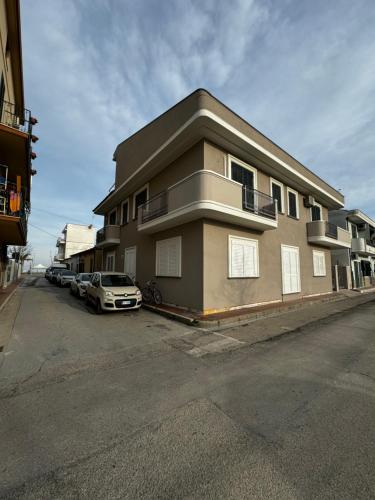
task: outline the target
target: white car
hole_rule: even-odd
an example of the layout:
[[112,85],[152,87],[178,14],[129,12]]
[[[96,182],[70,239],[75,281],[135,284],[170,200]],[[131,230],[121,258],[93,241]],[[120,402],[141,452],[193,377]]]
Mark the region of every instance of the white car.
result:
[[127,309],[139,310],[142,304],[142,294],[138,287],[134,285],[133,281],[128,275],[117,272],[94,272],[86,290],[86,302],[94,305],[98,314],[104,311],[115,311]]
[[76,275],[71,283],[70,290],[72,294],[77,296],[78,297],[84,297],[86,294],[86,290],[92,276],[92,273],[80,273]]
[[57,275],[56,280],[56,284],[61,287],[69,286],[73,280],[76,275],[76,273],[72,271],[68,270],[61,270]]

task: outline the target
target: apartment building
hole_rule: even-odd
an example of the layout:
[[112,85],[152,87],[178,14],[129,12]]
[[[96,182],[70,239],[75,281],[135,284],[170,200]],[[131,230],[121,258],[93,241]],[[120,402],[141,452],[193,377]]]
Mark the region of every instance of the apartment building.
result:
[[[351,248],[347,249],[336,249],[332,251],[332,263],[340,267],[347,267],[351,270],[349,286],[353,288],[361,288],[375,284],[375,221],[358,209],[353,210],[335,210],[329,212],[329,220],[336,225],[349,230],[352,238],[351,243]],[[339,276],[340,281],[344,281],[344,276]]]
[[91,225],[86,225],[67,223],[62,231],[62,236],[58,238],[56,243],[57,251],[54,259],[61,262],[70,258],[73,254],[90,249],[95,246],[96,234],[96,229]]
[[32,126],[36,124],[37,120],[31,116],[30,111],[25,109],[24,97],[20,17],[20,5],[19,0],[0,0],[0,286],[6,286],[10,278],[8,266],[7,249],[8,245],[14,245],[25,246],[27,239],[27,218],[30,211],[30,199],[31,177],[36,173],[33,169],[31,161],[36,156],[31,147],[31,143],[36,142],[37,137],[32,134]]
[[200,312],[207,313],[252,305],[278,302],[332,292],[331,248],[351,248],[350,231],[328,222],[328,211],[344,207],[344,196],[275,144],[205,90],[199,89],[117,146],[114,156],[116,163],[115,187],[93,211],[104,216],[104,226],[97,234],[97,246],[103,249],[103,261],[105,269],[126,272],[142,284],[148,279],[155,278],[162,292],[164,302]]

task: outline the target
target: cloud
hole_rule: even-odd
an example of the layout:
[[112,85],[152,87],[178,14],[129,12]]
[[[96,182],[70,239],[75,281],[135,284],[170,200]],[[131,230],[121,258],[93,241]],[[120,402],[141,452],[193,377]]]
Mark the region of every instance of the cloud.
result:
[[[256,0],[178,0],[171,2],[164,0],[116,1],[87,0],[22,2],[23,40],[26,103],[40,120],[37,133],[41,139],[36,148],[39,156],[35,166],[39,172],[33,183],[32,203],[33,207],[32,224],[58,234],[65,222],[59,214],[77,214],[88,223],[92,222],[92,209],[106,194],[114,179],[113,151],[118,143],[196,88],[205,87],[273,140],[346,195],[348,207],[360,207],[374,217],[375,209],[370,187],[374,180],[375,151],[372,145],[375,125],[375,70],[373,26],[375,21],[375,5],[371,0],[354,3],[344,0],[329,3],[319,0],[315,2]],[[54,243],[52,238],[31,228],[30,239],[40,259],[45,262]],[[41,211],[46,208],[58,215],[46,217]]]

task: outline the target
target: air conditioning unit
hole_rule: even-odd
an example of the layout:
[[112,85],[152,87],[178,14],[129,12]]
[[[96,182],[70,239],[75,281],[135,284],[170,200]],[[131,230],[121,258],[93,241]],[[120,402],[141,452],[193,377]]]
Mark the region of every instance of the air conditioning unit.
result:
[[314,206],[315,202],[314,197],[311,195],[310,195],[304,198],[304,205],[306,208],[310,208]]

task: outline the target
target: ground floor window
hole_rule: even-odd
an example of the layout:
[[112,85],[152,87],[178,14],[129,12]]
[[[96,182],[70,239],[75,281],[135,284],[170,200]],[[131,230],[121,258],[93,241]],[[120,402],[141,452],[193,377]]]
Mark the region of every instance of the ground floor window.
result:
[[316,277],[322,276],[326,276],[326,274],[325,253],[322,251],[318,251],[314,250],[313,253],[313,275]]
[[112,253],[108,253],[106,257],[106,271],[114,271],[115,267],[115,256],[114,252]]
[[242,278],[259,277],[259,264],[258,245],[258,241],[256,240],[234,236],[229,236],[229,278]]
[[156,276],[175,277],[181,277],[181,236],[160,240],[156,242]]

